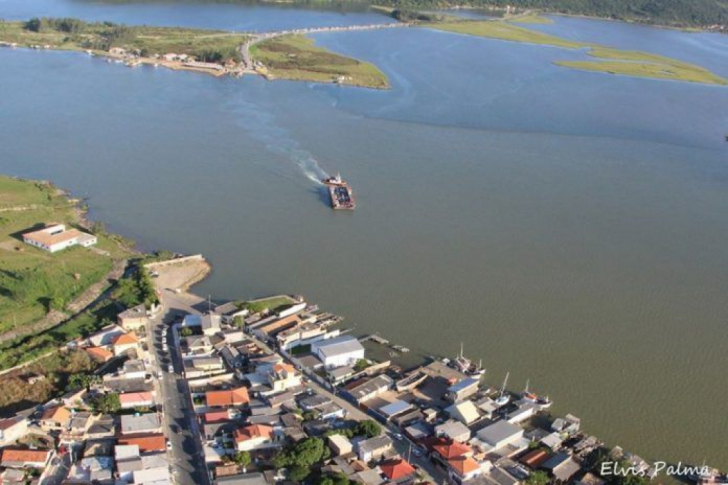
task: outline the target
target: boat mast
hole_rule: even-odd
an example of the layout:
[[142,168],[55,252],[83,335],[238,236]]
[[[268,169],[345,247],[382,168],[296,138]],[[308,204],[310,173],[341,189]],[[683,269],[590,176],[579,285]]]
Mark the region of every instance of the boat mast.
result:
[[509,376],[509,372],[507,372],[501,391],[499,399],[500,397],[501,399],[504,395],[505,390]]

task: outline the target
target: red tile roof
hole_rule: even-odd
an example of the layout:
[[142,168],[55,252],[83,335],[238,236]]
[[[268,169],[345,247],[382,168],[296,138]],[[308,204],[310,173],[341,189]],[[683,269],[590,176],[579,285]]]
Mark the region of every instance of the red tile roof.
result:
[[140,452],[159,451],[165,450],[166,446],[165,437],[161,434],[143,434],[145,435],[127,436],[118,439],[118,445],[138,445]]
[[6,449],[2,451],[2,463],[4,466],[9,463],[46,463],[50,452],[46,450],[28,450]]
[[53,421],[62,423],[69,419],[71,415],[70,411],[66,408],[62,406],[58,406],[52,408],[46,409],[41,418],[42,421]]
[[138,339],[136,337],[133,333],[124,333],[117,336],[113,341],[113,345],[125,345],[134,344],[138,343]]
[[451,440],[444,440],[439,443],[432,446],[433,450],[440,454],[444,458],[449,460],[449,459],[462,456],[472,452],[472,449],[467,445]]
[[217,391],[210,391],[206,392],[206,402],[208,407],[220,407],[240,405],[249,403],[249,397],[247,388],[243,387],[231,390]]
[[239,429],[234,432],[234,439],[236,443],[258,438],[262,438],[271,439],[273,432],[273,427],[262,425],[249,425]]
[[145,403],[151,401],[153,402],[154,400],[151,392],[132,392],[128,393],[120,394],[119,397],[120,402],[122,405],[124,404]]
[[227,421],[231,420],[230,419],[228,412],[225,410],[221,411],[212,411],[204,414],[205,423],[217,423]]
[[113,357],[113,353],[103,348],[99,347],[90,347],[85,349],[91,358],[100,362],[105,362]]
[[541,449],[539,450],[534,450],[521,457],[518,461],[534,469],[549,458],[550,454],[546,451]]
[[394,459],[385,461],[380,464],[380,468],[386,477],[391,480],[397,480],[408,476],[415,473],[415,469],[406,461],[403,459]]
[[459,456],[448,460],[448,464],[455,472],[461,476],[464,476],[480,468],[480,466],[473,458],[465,456]]

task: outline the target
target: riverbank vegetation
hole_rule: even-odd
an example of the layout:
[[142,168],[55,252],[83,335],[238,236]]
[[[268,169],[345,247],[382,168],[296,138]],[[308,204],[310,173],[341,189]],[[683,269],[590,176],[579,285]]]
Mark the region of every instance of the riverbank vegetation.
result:
[[33,18],[26,22],[0,22],[0,41],[17,44],[21,46],[48,46],[55,49],[78,50],[90,50],[104,53],[115,47],[136,52],[142,57],[161,56],[168,53],[182,54],[195,57],[198,61],[215,62],[222,62],[228,59],[240,60],[238,47],[248,39],[248,35],[232,32],[172,27],[133,26],[116,24],[109,22],[88,22],[71,18]]
[[79,205],[50,184],[4,177],[0,177],[0,334],[37,322],[52,312],[66,313],[68,304],[85,292],[90,286],[103,281],[116,262],[127,258],[129,253],[117,239],[99,230],[95,231],[99,241],[93,249],[74,247],[52,254],[22,242],[22,234],[50,222],[62,223],[69,227],[81,227],[83,220]]
[[[640,51],[627,51],[594,44],[573,41],[512,24],[515,19],[507,20],[469,20],[422,23],[421,25],[439,30],[500,40],[545,45],[569,49],[582,49],[595,60],[584,60],[572,61],[554,60],[555,65],[576,69],[594,71],[613,74],[708,84],[727,85],[727,80],[700,66],[666,57]],[[530,15],[520,19],[522,23],[542,23],[537,17]]]
[[265,67],[269,76],[286,79],[322,82],[335,82],[341,84],[373,88],[384,89],[389,87],[388,79],[385,74],[372,64],[338,54],[315,45],[312,39],[299,35],[287,35],[270,39],[251,46],[250,52],[254,60],[262,63]]
[[709,28],[715,30],[728,30],[728,3],[714,0],[620,0],[599,1],[587,0],[376,0],[377,5],[393,8],[416,10],[426,10],[435,8],[470,7],[501,10],[512,9],[536,9],[544,12],[596,17],[677,27],[690,27]]

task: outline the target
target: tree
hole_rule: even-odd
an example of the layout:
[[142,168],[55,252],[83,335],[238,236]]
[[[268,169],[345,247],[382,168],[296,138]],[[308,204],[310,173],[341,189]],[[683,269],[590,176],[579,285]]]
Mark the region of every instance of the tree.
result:
[[233,323],[236,328],[243,328],[245,324],[244,321],[244,320],[241,316],[237,315],[239,316],[235,316],[233,320]]
[[95,396],[92,400],[92,406],[95,412],[99,413],[112,414],[116,413],[121,407],[119,396],[117,393],[108,393]]
[[83,389],[89,390],[92,384],[99,382],[99,377],[91,374],[83,373],[79,373],[77,374],[73,374],[69,377],[68,382],[66,389],[68,391]]
[[357,360],[354,366],[354,371],[356,372],[360,372],[366,369],[370,365],[368,360],[362,358]]
[[529,475],[526,481],[526,485],[546,485],[551,481],[547,473],[543,471],[535,471]]
[[241,451],[236,454],[233,459],[234,462],[242,467],[244,474],[247,468],[251,463],[252,461],[250,453],[247,451]]
[[189,327],[183,327],[180,331],[180,335],[184,337],[191,336],[193,332],[191,328]]
[[293,481],[300,482],[304,480],[310,473],[310,469],[302,466],[294,466],[289,472],[288,478]]
[[374,421],[370,419],[359,422],[355,430],[355,435],[363,435],[369,438],[375,437],[380,435],[382,430],[380,425]]

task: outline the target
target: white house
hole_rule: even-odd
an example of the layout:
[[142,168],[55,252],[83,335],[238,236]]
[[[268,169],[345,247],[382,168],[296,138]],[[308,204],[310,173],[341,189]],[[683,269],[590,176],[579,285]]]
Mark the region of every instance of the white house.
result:
[[23,241],[28,244],[52,253],[77,245],[88,247],[97,243],[97,237],[87,233],[82,232],[76,229],[67,230],[65,225],[61,224],[54,224],[39,230],[30,232],[23,234]]
[[28,429],[28,421],[26,418],[19,416],[0,420],[0,445],[7,445],[14,442],[26,434]]
[[346,335],[331,339],[315,342],[311,346],[311,350],[321,361],[327,369],[355,364],[358,360],[364,358],[365,350],[356,338]]

